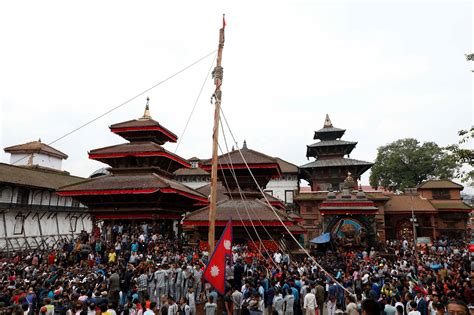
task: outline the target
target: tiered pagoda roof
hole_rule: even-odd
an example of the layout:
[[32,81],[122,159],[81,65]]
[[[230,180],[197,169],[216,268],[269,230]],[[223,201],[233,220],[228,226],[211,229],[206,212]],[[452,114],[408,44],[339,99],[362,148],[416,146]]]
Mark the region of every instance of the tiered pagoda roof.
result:
[[153,119],[151,117],[148,104],[147,103],[143,117],[111,125],[110,128],[111,131],[132,142],[135,141],[147,141],[147,140],[156,142],[161,145],[167,142],[176,142],[178,138],[176,135]]
[[[237,199],[220,200],[217,204],[216,217],[216,226],[225,226],[228,221],[232,218],[234,226],[249,226],[253,224],[255,226],[281,226],[281,222],[279,221],[278,217],[283,221],[285,225],[291,226],[295,224],[295,220],[290,217],[286,212],[276,209],[275,212],[265,203],[267,202],[257,199],[247,199],[245,200]],[[194,212],[188,215],[183,222],[183,225],[194,226],[209,226],[209,207],[205,207]]]
[[[236,188],[237,186],[233,177],[232,170],[234,170],[240,187],[245,190],[258,190],[256,185],[247,168],[247,166],[251,169],[253,174],[257,181],[259,187],[265,187],[270,179],[281,177],[281,170],[277,159],[257,151],[248,148],[245,140],[243,146],[240,150],[234,150],[218,157],[218,175],[220,180],[223,181],[225,177],[229,186],[232,188]],[[201,168],[210,172],[212,160],[203,160]]]
[[136,215],[141,216],[153,213],[162,215],[168,213],[179,214],[207,203],[207,197],[196,191],[174,180],[173,171],[183,167],[190,167],[189,162],[179,156],[164,149],[161,145],[169,141],[174,143],[178,137],[150,117],[148,102],[142,118],[112,125],[109,129],[131,142],[92,150],[89,153],[89,158],[111,165],[110,174],[96,177],[77,183],[61,187],[58,193],[63,196],[73,196],[89,207],[93,213],[100,213],[99,215],[114,213],[120,213],[120,216],[129,215],[131,219]]
[[325,120],[323,127],[314,133],[314,139],[319,141],[307,146],[307,152],[306,156],[314,158],[315,160],[300,166],[301,176],[310,182],[313,190],[325,190],[329,186],[333,186],[338,190],[340,189],[336,186],[342,182],[347,172],[351,172],[357,178],[371,167],[374,163],[349,158],[347,157],[353,150],[358,142],[341,140],[341,137],[345,134],[345,129],[335,128],[327,114]]
[[[280,220],[281,219],[285,225],[290,226],[296,225],[300,218],[293,218],[284,211],[280,210],[282,205],[280,201],[268,195],[267,196],[270,206],[261,194],[258,186],[265,187],[270,179],[281,176],[281,170],[277,159],[248,148],[245,141],[241,150],[234,150],[218,157],[218,175],[221,183],[227,183],[229,191],[223,193],[218,191],[218,198],[216,213],[216,226],[224,226],[229,219],[233,219],[234,226],[267,226],[282,227]],[[186,216],[182,225],[191,226],[208,226],[209,212],[209,205]],[[201,167],[205,170],[211,170],[211,160],[203,160]],[[199,189],[206,194],[210,191],[209,186],[205,186]],[[251,170],[258,184],[256,185],[248,169]],[[238,186],[233,176],[233,172],[235,172],[238,184]],[[224,188],[221,184],[220,191]]]

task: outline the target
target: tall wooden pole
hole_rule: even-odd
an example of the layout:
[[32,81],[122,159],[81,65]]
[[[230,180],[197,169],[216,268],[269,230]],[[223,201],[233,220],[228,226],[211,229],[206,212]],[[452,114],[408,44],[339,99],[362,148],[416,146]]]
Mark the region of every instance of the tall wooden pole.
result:
[[225,20],[223,16],[223,25],[219,33],[219,42],[216,66],[213,73],[215,88],[214,96],[215,102],[214,122],[213,133],[212,159],[211,178],[211,188],[209,214],[209,229],[208,233],[209,251],[212,252],[215,246],[215,226],[216,214],[217,192],[217,182],[218,170],[217,166],[218,162],[218,135],[220,119],[221,99],[222,93],[221,88],[223,77],[223,68],[221,67],[222,59],[222,53],[224,45],[224,39]]

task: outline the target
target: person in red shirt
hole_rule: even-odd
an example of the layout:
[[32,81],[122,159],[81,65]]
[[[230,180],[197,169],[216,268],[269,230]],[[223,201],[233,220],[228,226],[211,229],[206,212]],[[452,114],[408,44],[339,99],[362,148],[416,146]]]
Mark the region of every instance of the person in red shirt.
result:
[[56,256],[55,251],[52,251],[48,257],[48,263],[49,265],[53,265],[55,262],[55,260]]

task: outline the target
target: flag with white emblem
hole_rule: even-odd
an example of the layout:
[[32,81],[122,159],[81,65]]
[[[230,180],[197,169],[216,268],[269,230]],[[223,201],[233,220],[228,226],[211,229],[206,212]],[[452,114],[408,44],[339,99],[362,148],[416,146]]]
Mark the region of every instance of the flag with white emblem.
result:
[[226,256],[231,257],[232,253],[232,224],[231,220],[229,220],[218,243],[217,244],[213,253],[207,265],[203,275],[205,280],[209,282],[221,295],[225,294],[225,278]]

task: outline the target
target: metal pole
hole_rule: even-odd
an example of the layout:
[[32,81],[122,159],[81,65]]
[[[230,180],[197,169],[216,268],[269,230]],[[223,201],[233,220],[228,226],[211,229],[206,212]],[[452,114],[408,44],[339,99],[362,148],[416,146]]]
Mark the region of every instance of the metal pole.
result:
[[214,94],[215,102],[214,122],[213,133],[212,161],[211,176],[211,188],[209,214],[209,228],[208,235],[209,251],[213,252],[215,245],[215,224],[216,214],[217,192],[217,181],[218,171],[217,167],[218,157],[218,136],[220,116],[221,100],[222,93],[220,88],[221,88],[223,76],[223,70],[221,66],[222,58],[222,53],[224,45],[224,33],[225,23],[223,20],[223,26],[220,30],[219,35],[219,42],[216,66],[213,73],[215,86],[216,86]]
[[411,200],[411,207],[412,219],[413,235],[414,253],[415,258],[417,255],[417,238],[415,221],[415,217],[413,204],[414,200],[413,192],[412,191]]

